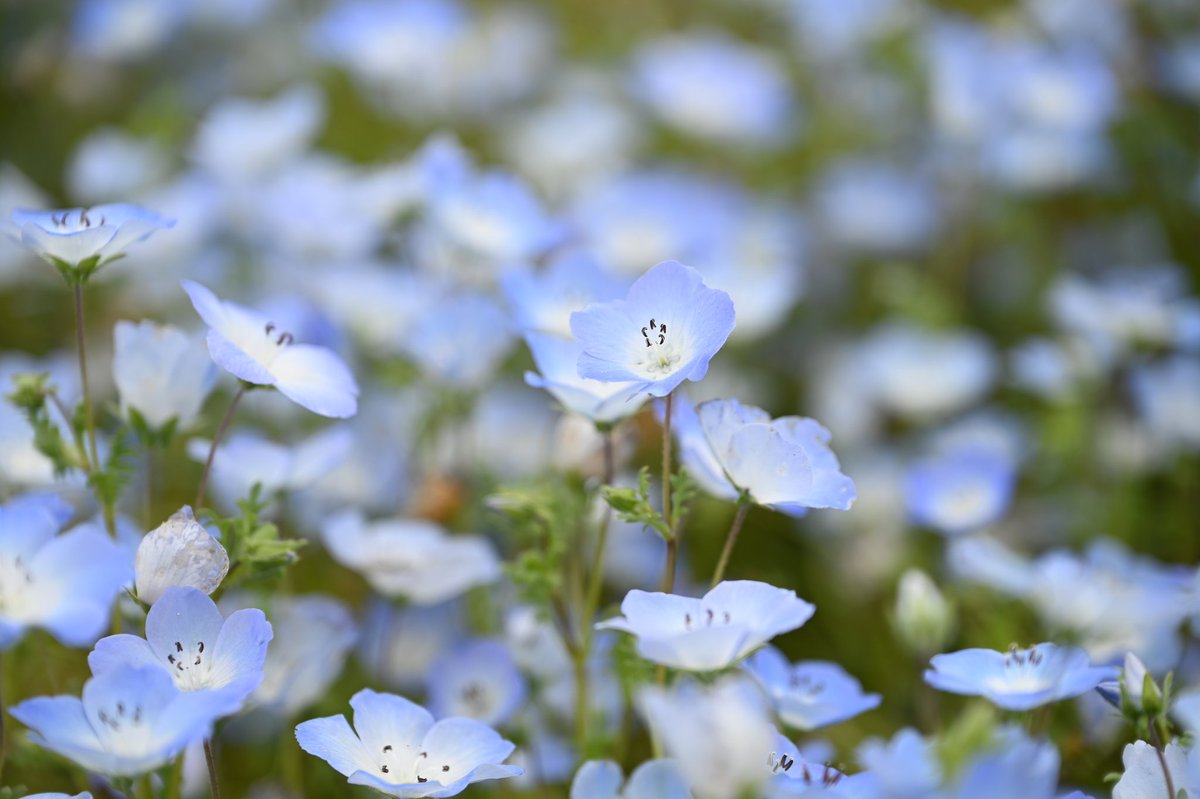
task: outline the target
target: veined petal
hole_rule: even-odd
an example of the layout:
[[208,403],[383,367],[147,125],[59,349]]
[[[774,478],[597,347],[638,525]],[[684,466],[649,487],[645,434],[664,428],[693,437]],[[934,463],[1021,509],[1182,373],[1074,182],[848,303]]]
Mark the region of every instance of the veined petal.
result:
[[261,610],[249,608],[236,611],[226,618],[214,643],[210,665],[210,680],[214,687],[230,683],[237,679],[251,676],[254,688],[261,679],[269,642],[273,636],[272,627]]
[[290,399],[319,415],[336,418],[348,418],[357,412],[358,386],[352,374],[341,358],[327,348],[309,345],[290,345],[281,351],[271,366],[277,389]]
[[340,773],[348,777],[363,769],[371,769],[375,767],[375,760],[355,733],[343,715],[338,715],[304,721],[295,728],[295,735],[298,743],[305,752],[321,758]]

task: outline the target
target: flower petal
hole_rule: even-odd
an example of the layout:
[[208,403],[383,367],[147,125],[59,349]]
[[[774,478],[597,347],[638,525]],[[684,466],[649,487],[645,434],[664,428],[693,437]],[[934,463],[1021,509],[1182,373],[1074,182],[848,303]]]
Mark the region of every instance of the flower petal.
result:
[[341,358],[327,348],[309,345],[290,345],[281,351],[271,366],[277,389],[291,400],[319,415],[336,418],[348,418],[357,412],[358,387],[352,374]]

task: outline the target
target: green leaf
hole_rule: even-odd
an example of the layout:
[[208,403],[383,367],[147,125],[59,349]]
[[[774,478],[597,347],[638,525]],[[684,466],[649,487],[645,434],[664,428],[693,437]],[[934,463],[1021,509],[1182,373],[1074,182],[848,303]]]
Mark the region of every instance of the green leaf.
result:
[[226,590],[236,584],[263,580],[280,572],[299,560],[298,552],[307,542],[297,539],[284,538],[275,524],[260,518],[267,505],[262,496],[261,484],[255,484],[247,498],[238,502],[241,515],[225,518],[216,517],[216,522],[222,533],[222,543],[230,557],[231,568],[222,588]]
[[665,539],[670,539],[673,528],[653,506],[650,500],[650,488],[649,467],[643,467],[639,473],[638,485],[636,489],[605,486],[602,490],[603,497],[621,520],[633,524],[641,524],[654,529]]
[[67,442],[63,437],[60,426],[51,418],[51,408],[48,400],[54,395],[55,389],[49,382],[49,374],[14,374],[13,379],[14,390],[6,397],[15,407],[22,411],[34,432],[34,447],[49,460],[56,476],[61,476],[69,471],[85,469],[87,460],[82,447],[82,432],[76,431],[74,444]]

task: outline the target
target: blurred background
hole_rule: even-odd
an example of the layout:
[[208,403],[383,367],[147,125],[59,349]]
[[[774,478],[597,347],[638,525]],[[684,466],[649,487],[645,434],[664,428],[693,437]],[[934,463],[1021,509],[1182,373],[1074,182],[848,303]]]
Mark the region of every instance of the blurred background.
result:
[[[87,291],[90,370],[110,427],[119,413],[111,377],[113,323],[147,318],[201,330],[178,282],[193,278],[347,357],[364,391],[359,416],[331,426],[270,395],[250,397],[213,482],[214,502],[228,510],[258,482],[276,499],[270,511],[290,535],[318,538],[328,514],[351,507],[369,516],[416,515],[489,536],[506,557],[519,551],[487,502],[500,485],[545,485],[551,472],[594,478],[601,470],[596,434],[521,380],[529,365],[515,274],[559,286],[558,299],[614,295],[658,260],[680,259],[735,299],[737,329],[689,400],[725,397],[822,421],[859,497],[851,512],[816,511],[799,520],[754,509],[729,573],[795,589],[819,608],[805,629],[778,642],[791,658],[834,659],[885,700],[879,709],[815,735],[833,762],[851,763],[859,742],[912,724],[928,732],[951,725],[965,702],[928,693],[919,679],[928,655],[953,648],[1069,640],[1105,662],[1135,650],[1157,675],[1175,668],[1177,685],[1200,681],[1192,619],[1200,544],[1200,9],[1194,0],[561,0],[557,2],[197,0],[0,1],[0,219],[15,209],[133,201],[179,220],[96,277]],[[522,646],[533,620],[513,614],[514,590],[505,584],[432,608],[388,602],[314,542],[270,593],[280,605],[272,653],[279,676],[314,658],[333,658],[306,691],[281,680],[264,708],[224,729],[220,760],[228,795],[321,795],[346,790],[339,774],[295,749],[289,730],[297,720],[339,712],[363,685],[423,697],[429,664],[469,630]],[[68,395],[76,389],[70,297],[54,270],[0,237],[0,376],[48,370]],[[199,422],[137,473],[123,509],[140,532],[154,527],[191,497],[205,445],[233,387],[222,381]],[[498,725],[535,765],[522,785],[475,786],[474,793],[562,797],[576,758],[552,700],[529,701]],[[1099,699],[1055,706],[1049,727],[1063,749],[1065,781],[1099,792],[1126,738]],[[7,663],[5,698],[77,690],[87,673],[82,654],[32,635]],[[0,496],[53,483],[20,413],[0,408]],[[655,580],[662,543],[632,527],[612,536],[607,603]],[[952,607],[922,638],[897,622],[897,583],[911,567],[930,574]],[[701,497],[689,520],[684,568],[704,585],[734,508]],[[61,760],[25,746],[10,754],[8,779],[67,786],[77,780]],[[626,476],[657,457],[657,428],[646,413],[621,429],[620,466]],[[518,663],[534,697],[553,680]],[[298,610],[296,596],[321,594],[327,604]]]

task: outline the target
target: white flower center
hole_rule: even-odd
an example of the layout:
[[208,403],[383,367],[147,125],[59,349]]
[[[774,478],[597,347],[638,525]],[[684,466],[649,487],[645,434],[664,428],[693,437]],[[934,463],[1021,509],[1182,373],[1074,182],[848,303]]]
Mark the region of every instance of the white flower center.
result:
[[700,614],[685,613],[684,620],[685,630],[690,631],[716,625],[729,625],[733,623],[733,617],[729,611],[714,610],[710,608],[704,608]]
[[264,328],[264,333],[261,339],[251,338],[247,343],[246,349],[257,361],[265,366],[269,367],[282,349],[295,341],[291,332],[282,331],[272,322],[268,322]]
[[412,761],[412,747],[405,745],[398,747],[388,744],[382,747],[379,771],[395,784],[423,784],[432,781],[438,784],[447,784],[462,775],[452,775],[451,763],[438,763],[431,761],[428,751],[420,751]]
[[20,556],[10,557],[0,556],[0,615],[18,619],[27,618],[31,609],[29,600],[34,591],[34,577]]
[[655,319],[651,318],[648,325],[641,327],[641,333],[645,346],[638,363],[646,374],[653,376],[664,376],[674,371],[682,359],[679,349],[677,336],[668,336],[667,323],[658,324]]
[[154,748],[157,744],[150,733],[150,725],[146,722],[144,708],[134,698],[124,700],[119,699],[98,710],[96,716],[99,726],[95,731],[104,748],[111,754],[131,756],[139,756]]
[[815,700],[826,691],[826,686],[824,682],[807,674],[797,674],[793,673],[790,677],[789,681],[789,685],[793,692],[803,695],[804,699]]
[[182,641],[175,641],[172,646],[172,651],[168,653],[166,658],[170,672],[180,690],[190,691],[213,687],[210,679],[211,667],[210,662],[211,652],[204,641],[197,641],[193,643]]
[[1043,654],[1035,649],[1021,650],[1014,645],[1005,656],[1005,670],[1002,676],[991,679],[989,687],[996,691],[1009,692],[1019,691],[1028,692],[1044,690],[1054,684],[1055,680],[1042,666],[1045,661]]

